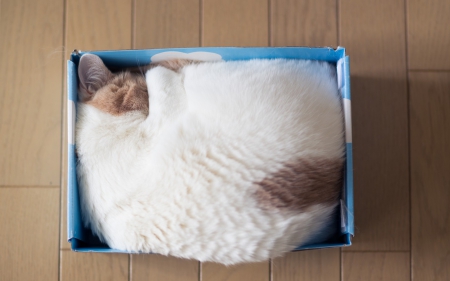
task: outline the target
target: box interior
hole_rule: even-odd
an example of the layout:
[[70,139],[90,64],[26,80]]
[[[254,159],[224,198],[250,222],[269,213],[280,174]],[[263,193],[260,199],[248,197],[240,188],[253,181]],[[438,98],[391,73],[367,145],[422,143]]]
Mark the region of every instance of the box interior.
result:
[[345,54],[345,49],[341,47],[336,48],[283,47],[267,48],[246,48],[224,47],[220,48],[186,48],[164,49],[133,50],[99,51],[88,52],[74,51],[67,63],[68,85],[68,188],[68,225],[68,240],[71,244],[72,250],[83,252],[105,252],[124,253],[124,252],[110,248],[91,233],[90,229],[85,229],[82,222],[76,175],[75,132],[77,93],[77,85],[78,81],[77,72],[78,63],[81,56],[86,53],[97,54],[111,70],[145,65],[154,62],[174,58],[185,58],[209,61],[214,60],[225,60],[273,59],[277,58],[327,61],[336,65],[338,87],[343,100],[343,105],[345,122],[346,150],[346,160],[343,186],[341,197],[340,211],[336,215],[335,223],[336,229],[336,235],[324,243],[298,246],[294,251],[324,248],[342,247],[351,245],[351,239],[354,234],[353,203],[353,173],[352,150],[351,105],[349,59]]

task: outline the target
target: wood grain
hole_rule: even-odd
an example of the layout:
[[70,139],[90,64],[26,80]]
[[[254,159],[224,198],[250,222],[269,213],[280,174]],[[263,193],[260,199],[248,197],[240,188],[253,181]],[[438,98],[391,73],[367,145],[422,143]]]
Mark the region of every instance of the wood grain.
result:
[[199,262],[192,260],[185,260],[176,258],[150,254],[151,255],[132,255],[132,281],[156,280],[173,281],[183,280],[184,281],[197,281],[199,278]]
[[139,49],[146,48],[192,47],[200,45],[200,0],[177,0],[163,1],[153,0],[149,1],[145,0],[136,0],[135,19],[136,24],[135,29],[136,34],[134,47]]
[[417,69],[450,70],[450,57],[448,54],[448,49],[450,45],[450,20],[449,16],[450,12],[450,1],[442,0],[407,0],[408,24],[408,60],[410,69]]
[[[343,254],[344,267],[343,265],[343,280],[348,281],[377,281],[381,280],[386,281],[410,281],[410,255],[408,252],[372,253],[346,253]],[[432,280],[430,279],[414,279],[417,280]]]
[[[132,4],[131,0],[117,0],[111,1],[107,0],[95,1],[82,0],[84,1],[68,0],[66,10],[66,53],[65,53],[67,60],[70,54],[74,49],[85,50],[131,49],[132,27]],[[61,185],[63,188],[61,200],[61,243],[60,247],[63,249],[70,249],[70,245],[67,241],[67,194],[66,190],[67,186],[67,116],[66,102],[64,102],[63,113],[63,142],[62,153]],[[64,82],[64,91],[63,95],[64,101],[67,100],[66,84]],[[65,79],[66,79],[66,67],[64,67]]]
[[0,190],[0,241],[0,280],[58,280],[58,228],[59,188],[41,188],[15,187],[11,188],[3,187]]
[[0,151],[0,186],[59,186],[60,176],[60,166],[61,103],[62,77],[63,11],[63,2],[58,0],[28,1],[2,1],[0,19],[0,85]]
[[341,0],[340,5],[340,45],[345,46],[350,57],[353,129],[355,223],[356,233],[353,246],[344,249],[348,251],[389,251],[410,250],[409,230],[409,215],[408,128],[405,33],[405,12],[403,0],[383,0],[375,2],[366,0]]
[[307,281],[311,280],[318,281],[340,281],[340,249],[323,249],[321,250],[316,250],[296,252],[287,254],[286,257],[274,259],[272,268],[273,276],[273,281]]
[[291,0],[272,0],[271,5],[271,46],[337,46],[337,2],[326,0],[311,0],[307,1]]
[[411,147],[411,164],[412,228],[411,232],[412,238],[412,271],[415,280],[450,280],[450,207],[449,203],[450,193],[450,73],[420,73],[412,72],[410,76],[410,121],[411,131],[410,135]]
[[268,0],[249,0],[245,1],[235,0],[229,0],[225,1],[219,0],[203,0],[202,42],[202,46],[267,46],[269,42],[268,37],[269,33],[268,28]]
[[96,1],[82,0],[67,0],[66,31],[66,50],[70,53],[73,49],[77,49],[85,51],[90,50],[131,49],[132,25],[132,0],[100,0]]
[[83,253],[73,252],[69,250],[61,250],[61,264],[60,281],[82,281],[86,280],[107,281],[129,281],[129,271],[128,273],[129,265],[129,255],[123,254],[111,254],[89,253]]
[[245,281],[249,280],[260,281],[269,281],[269,274],[270,270],[269,266],[269,262],[260,262],[262,263],[242,264],[243,265],[228,266],[228,267],[220,264],[212,263],[202,263],[202,281]]

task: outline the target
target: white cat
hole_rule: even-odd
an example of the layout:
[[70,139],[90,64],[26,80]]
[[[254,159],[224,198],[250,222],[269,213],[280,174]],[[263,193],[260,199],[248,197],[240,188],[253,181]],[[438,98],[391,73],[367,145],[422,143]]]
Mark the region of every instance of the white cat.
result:
[[83,219],[85,224],[112,248],[136,252],[150,252],[192,259],[230,264],[261,261],[279,256],[316,237],[332,221],[341,190],[344,155],[344,132],[343,117],[334,68],[327,63],[284,59],[196,63],[179,60],[151,66],[145,75],[129,72],[111,73],[98,56],[87,54],[82,56],[79,65],[79,98],[76,128],[76,143],[79,159],[77,170]]

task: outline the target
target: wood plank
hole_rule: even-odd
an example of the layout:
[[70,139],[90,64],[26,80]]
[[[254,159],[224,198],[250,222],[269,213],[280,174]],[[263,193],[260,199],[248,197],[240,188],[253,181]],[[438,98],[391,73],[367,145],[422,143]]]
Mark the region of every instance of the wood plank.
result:
[[409,193],[408,126],[405,33],[405,12],[403,0],[383,0],[375,2],[366,0],[342,0],[339,5],[340,11],[340,45],[345,46],[350,56],[353,128],[354,184],[355,220],[356,234],[353,247],[343,249],[347,251],[392,251],[409,250],[410,246],[409,231]]
[[310,0],[306,1],[292,0],[272,0],[271,5],[271,46],[337,46],[337,1],[321,0]]
[[66,31],[66,44],[67,56],[74,49],[85,50],[83,51],[92,50],[131,49],[132,27],[132,0],[102,0],[98,1],[80,0],[67,0]]
[[111,254],[89,253],[84,253],[74,252],[70,250],[61,250],[61,267],[60,280],[63,281],[82,280],[111,281],[129,281],[129,255],[125,254]]
[[410,88],[411,166],[412,234],[412,255],[413,275],[415,280],[450,280],[450,207],[449,203],[450,191],[450,73],[415,73],[410,73]]
[[[389,252],[367,253],[345,252],[343,255],[344,266],[343,267],[343,280],[348,281],[377,281],[381,280],[386,281],[410,281],[410,256],[409,252]],[[419,280],[431,280],[429,279],[416,279]]]
[[144,48],[158,48],[181,47],[194,47],[200,45],[200,0],[179,0],[163,1],[153,0],[149,1],[143,0],[136,0],[136,16],[135,20],[136,24],[135,29],[136,34],[134,47],[139,49]]
[[131,255],[132,259],[132,281],[156,280],[173,281],[183,280],[184,281],[195,281],[199,280],[199,262],[192,260],[187,260],[151,254],[149,255]]
[[1,187],[0,192],[0,242],[0,280],[58,280],[58,248],[59,188]]
[[203,0],[202,45],[205,46],[267,46],[269,42],[268,37],[269,33],[268,28],[268,0],[249,0],[247,1],[233,0],[224,1],[220,0]]
[[[66,9],[66,23],[65,56],[68,60],[70,54],[74,49],[89,50],[126,49],[131,49],[132,27],[131,29],[132,22],[131,13],[132,5],[131,0],[97,1],[90,1],[86,0],[80,1],[68,0]],[[63,142],[62,153],[61,185],[63,188],[61,200],[61,243],[60,247],[63,249],[70,249],[70,245],[67,241],[67,194],[66,192],[67,184],[67,113],[65,105],[63,109]],[[64,85],[64,91],[63,95],[64,101],[68,100],[67,99],[66,85]],[[66,75],[66,67],[64,67],[64,72]],[[62,103],[66,105],[66,102]]]
[[450,1],[446,0],[407,0],[408,38],[408,60],[410,69],[417,69],[450,70],[450,57],[448,54],[448,48],[450,45],[450,19],[448,15],[450,14]]
[[62,63],[61,47],[63,43],[63,2],[59,0],[45,0],[41,1],[21,0],[19,1],[3,1],[1,6],[0,23],[0,61],[2,65],[0,69],[0,122],[0,186],[60,186],[60,158]]
[[229,266],[228,267],[220,264],[207,262],[209,263],[202,263],[202,281],[245,281],[249,280],[262,281],[269,280],[269,272],[270,274],[269,262],[254,263]]
[[273,274],[273,281],[307,281],[311,280],[318,281],[340,281],[340,249],[323,249],[321,250],[302,251],[300,252],[290,253],[282,258],[277,258],[273,260],[273,266],[272,270]]

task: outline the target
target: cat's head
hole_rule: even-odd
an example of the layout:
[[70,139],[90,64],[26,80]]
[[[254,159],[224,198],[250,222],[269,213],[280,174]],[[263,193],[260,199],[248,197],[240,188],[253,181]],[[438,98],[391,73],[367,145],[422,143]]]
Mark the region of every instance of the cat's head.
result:
[[102,111],[117,116],[123,115],[129,112],[141,112],[147,116],[149,112],[149,104],[147,87],[144,74],[140,72],[123,71],[115,73],[111,72],[105,65],[99,56],[91,54],[85,54],[80,59],[78,70],[79,84],[78,98],[80,102],[92,105]]

